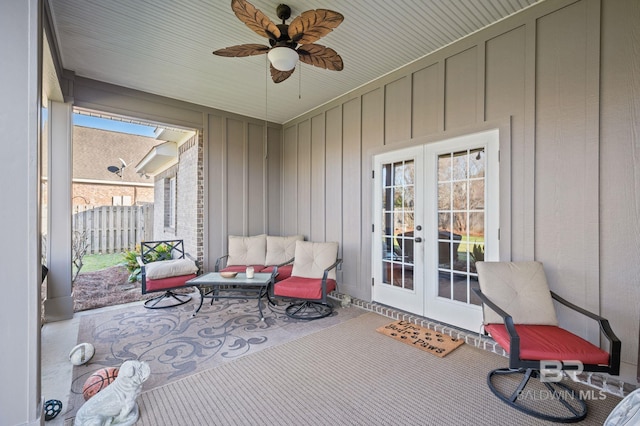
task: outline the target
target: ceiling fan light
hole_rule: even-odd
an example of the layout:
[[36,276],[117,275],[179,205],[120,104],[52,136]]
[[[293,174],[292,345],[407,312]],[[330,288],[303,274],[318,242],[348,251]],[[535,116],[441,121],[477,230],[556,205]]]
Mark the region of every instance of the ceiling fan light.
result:
[[298,58],[298,54],[295,50],[288,47],[273,47],[268,53],[268,58],[271,63],[273,67],[280,71],[289,71],[295,68]]

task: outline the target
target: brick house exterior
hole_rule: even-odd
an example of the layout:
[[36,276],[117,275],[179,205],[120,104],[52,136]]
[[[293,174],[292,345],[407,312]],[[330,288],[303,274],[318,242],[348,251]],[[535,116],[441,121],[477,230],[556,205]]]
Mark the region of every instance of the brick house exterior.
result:
[[[135,171],[133,165],[148,152],[151,148],[160,142],[154,138],[79,126],[75,125],[73,129],[73,195],[72,202],[73,206],[80,205],[102,206],[107,205],[136,205],[146,203],[153,203],[153,185],[150,179],[139,175]],[[106,169],[110,166],[121,166],[120,157],[126,162],[128,166],[123,169],[121,178]]]
[[154,239],[159,240],[176,238],[184,239],[185,251],[200,260],[203,260],[204,188],[203,155],[203,137],[201,131],[178,147],[178,163],[159,173],[154,178]]
[[[183,239],[186,251],[198,259],[203,260],[204,179],[203,164],[203,137],[201,131],[178,146],[178,162],[165,169],[160,169],[151,176],[144,176],[136,172],[136,165],[155,147],[163,143],[160,139],[79,126],[73,126],[73,206],[97,206],[153,204],[153,240],[174,239]],[[121,177],[106,169],[110,166],[121,166],[120,157],[127,163]],[[172,195],[174,204],[174,215],[170,214]],[[42,190],[46,191],[46,184]]]

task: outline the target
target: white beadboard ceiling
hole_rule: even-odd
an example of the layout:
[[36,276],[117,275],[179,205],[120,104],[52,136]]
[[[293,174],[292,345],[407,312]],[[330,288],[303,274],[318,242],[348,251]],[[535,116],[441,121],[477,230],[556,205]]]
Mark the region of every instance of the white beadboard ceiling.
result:
[[[63,67],[81,76],[168,97],[278,123],[284,123],[306,112],[531,5],[541,0],[292,0],[285,2],[292,8],[292,18],[309,9],[330,9],[342,13],[345,18],[341,25],[316,43],[335,49],[344,59],[344,71],[327,71],[300,62],[291,78],[276,85],[268,76],[267,55],[239,58],[213,56],[211,51],[237,44],[254,43],[268,44],[268,40],[259,36],[236,18],[230,7],[231,0],[49,0],[53,23]],[[275,23],[279,23],[275,10],[280,1],[252,0],[252,4],[264,13]]]

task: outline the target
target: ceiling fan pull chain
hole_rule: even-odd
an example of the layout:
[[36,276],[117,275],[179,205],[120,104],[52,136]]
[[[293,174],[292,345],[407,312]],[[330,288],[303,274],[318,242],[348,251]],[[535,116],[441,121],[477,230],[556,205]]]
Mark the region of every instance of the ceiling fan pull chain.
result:
[[299,74],[299,99],[301,99],[301,81],[302,75],[301,77],[302,72],[302,68],[300,64],[298,64]]
[[264,127],[265,127],[264,135],[265,143],[266,143],[268,135],[268,93],[269,83],[270,65],[270,61],[265,56],[265,114],[264,119],[265,123]]
[[270,63],[267,57],[265,55],[265,127],[266,127],[268,116],[268,85],[269,67]]

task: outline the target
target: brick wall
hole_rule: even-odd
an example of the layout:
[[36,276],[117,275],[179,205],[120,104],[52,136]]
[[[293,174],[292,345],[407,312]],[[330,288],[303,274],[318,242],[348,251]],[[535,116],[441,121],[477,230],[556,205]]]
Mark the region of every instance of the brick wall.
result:
[[72,205],[82,205],[107,206],[112,205],[113,197],[130,197],[132,205],[147,203],[153,203],[154,199],[154,187],[144,187],[120,185],[96,184],[74,183],[72,191],[73,196],[72,201]]
[[[203,164],[203,138],[201,132],[179,147],[179,159],[178,163],[155,177],[154,239],[158,240],[175,238],[184,240],[185,250],[197,259],[202,260],[203,256],[204,181]],[[175,193],[176,201],[176,213],[174,223],[167,223],[170,206],[169,181],[172,177],[176,179]]]

